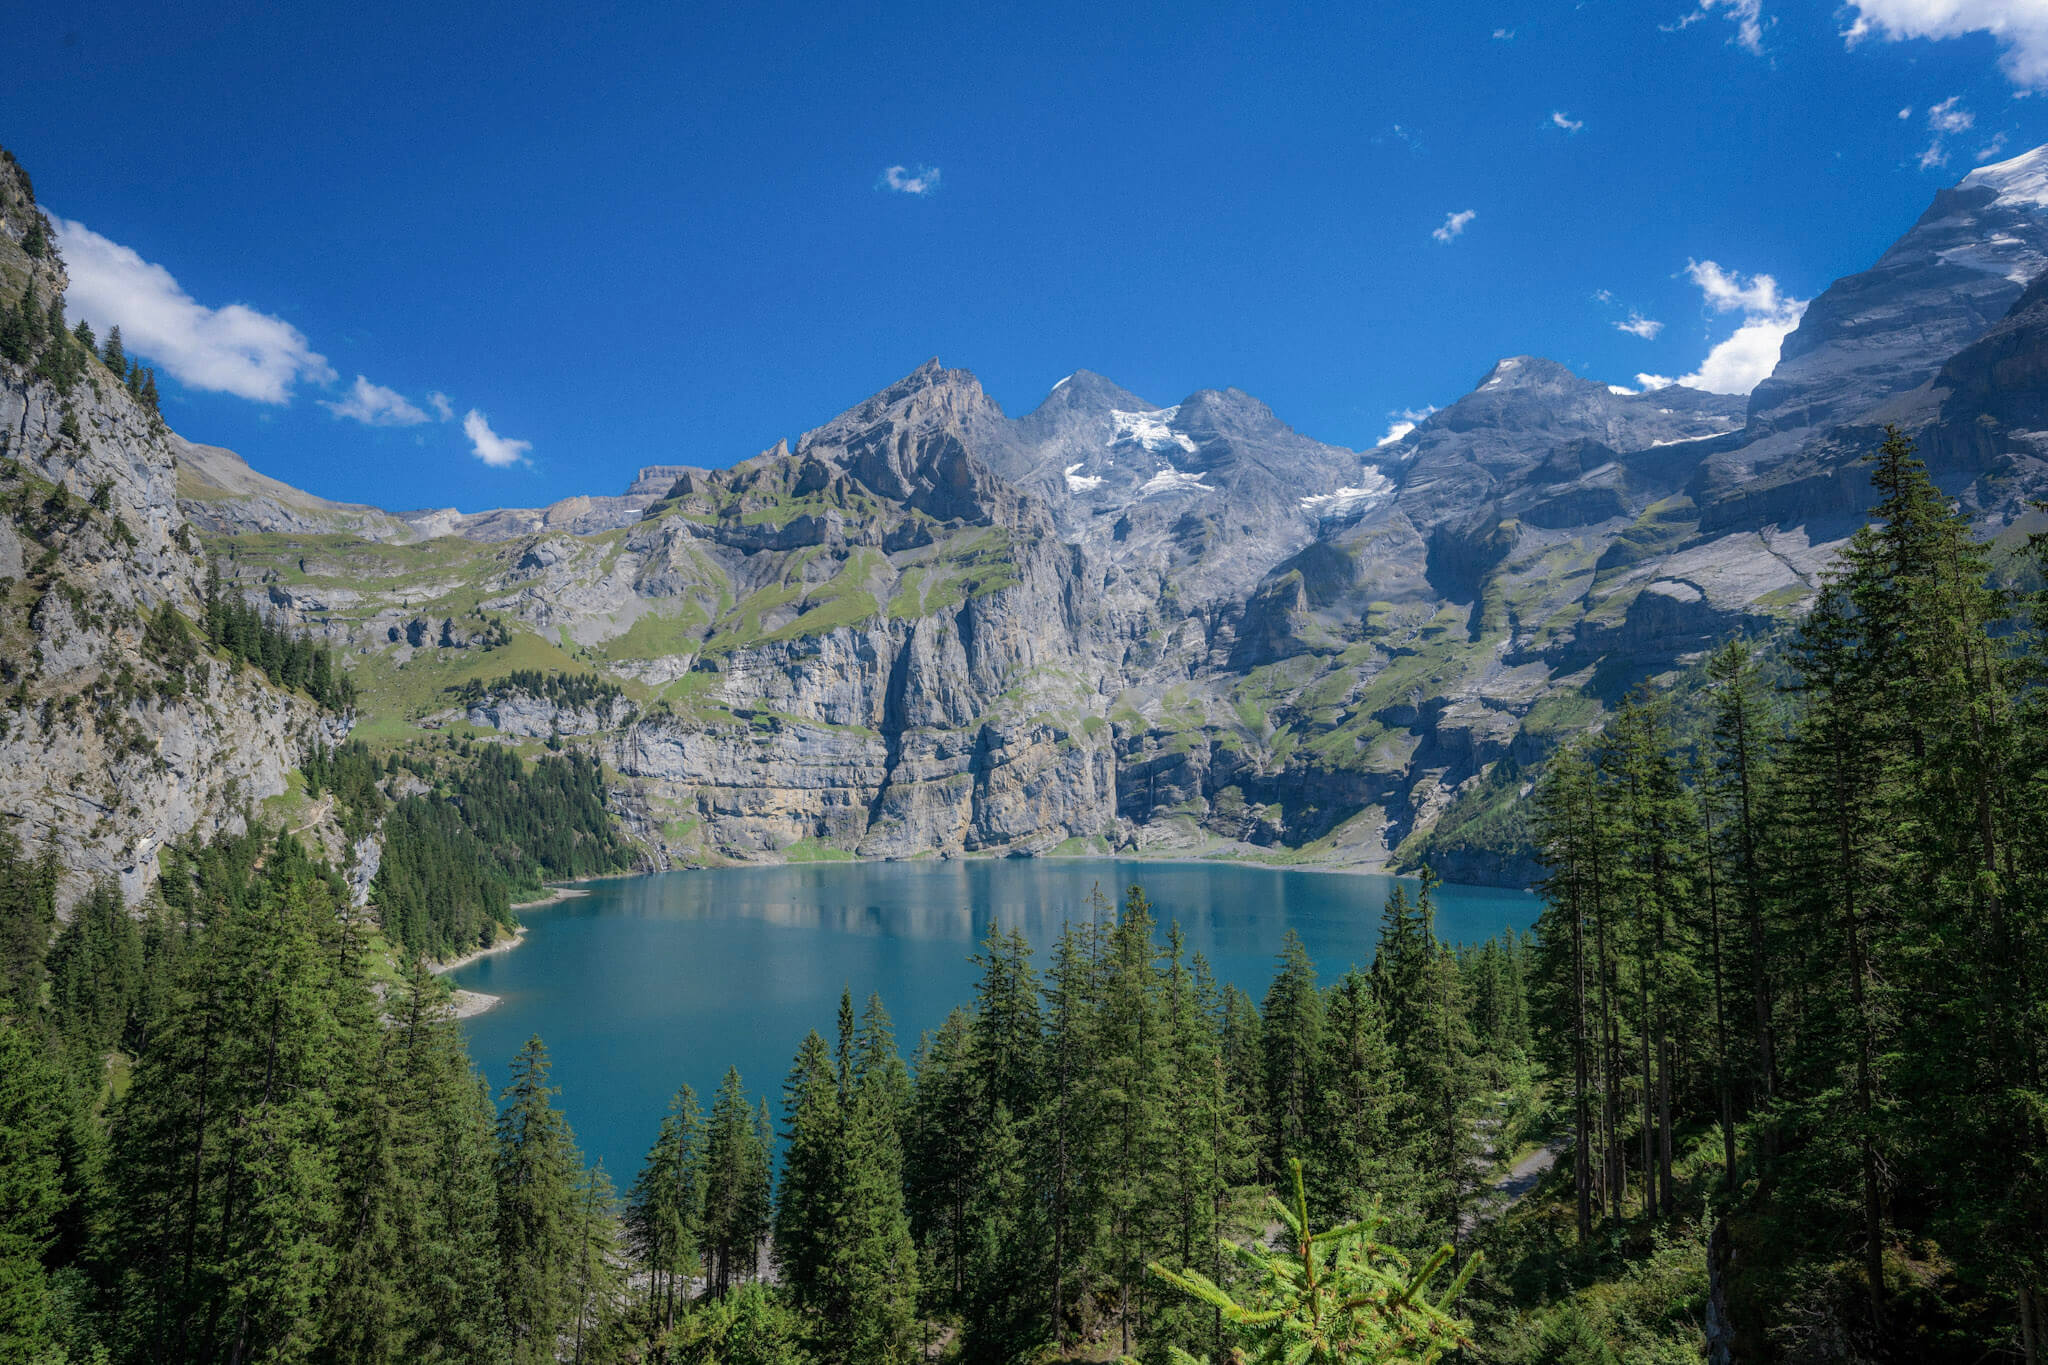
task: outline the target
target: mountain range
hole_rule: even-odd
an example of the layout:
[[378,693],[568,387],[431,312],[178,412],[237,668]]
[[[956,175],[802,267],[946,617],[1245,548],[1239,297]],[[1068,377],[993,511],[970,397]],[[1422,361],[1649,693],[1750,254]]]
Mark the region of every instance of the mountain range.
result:
[[[380,746],[450,735],[591,748],[616,776],[612,803],[651,867],[759,859],[1125,852],[1386,867],[1431,862],[1449,879],[1524,884],[1537,873],[1514,810],[1540,760],[1639,681],[1684,669],[1719,639],[1795,618],[1871,499],[1862,461],[1892,423],[1912,434],[1939,481],[1991,539],[2024,534],[2048,477],[2048,147],[1966,175],[1866,271],[1836,281],[1808,306],[1771,376],[1747,396],[1608,386],[1533,354],[1495,360],[1465,396],[1382,446],[1360,452],[1303,436],[1247,392],[1205,389],[1164,405],[1083,369],[1060,381],[1029,414],[1008,417],[969,372],[931,362],[822,426],[724,469],[650,463],[624,491],[534,509],[394,511],[324,500],[256,472],[235,453],[183,440],[104,375],[68,398],[30,368],[0,361],[0,453],[22,479],[0,531],[11,722],[0,736],[0,808],[80,875],[112,873],[139,895],[166,840],[247,819],[253,802],[288,798],[296,755],[347,730]],[[149,613],[196,603],[210,556],[234,591],[340,649],[363,696],[356,715],[338,721],[247,675],[213,676],[204,695],[102,697],[119,667],[150,677]],[[25,176],[0,174],[0,300],[62,291],[61,264],[25,253],[34,203]],[[54,532],[36,521],[51,489],[90,505],[104,483],[109,514]],[[550,670],[596,674],[607,684],[571,705],[517,679]]]

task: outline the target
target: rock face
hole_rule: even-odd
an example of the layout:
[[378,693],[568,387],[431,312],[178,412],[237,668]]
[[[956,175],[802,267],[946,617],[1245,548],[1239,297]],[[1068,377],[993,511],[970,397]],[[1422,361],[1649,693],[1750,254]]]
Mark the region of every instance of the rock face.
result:
[[[207,563],[178,503],[182,444],[103,365],[72,349],[80,373],[66,391],[34,366],[0,358],[0,831],[60,856],[70,895],[96,877],[115,877],[128,899],[138,898],[157,877],[157,852],[170,840],[240,828],[251,803],[280,793],[311,737],[337,738],[346,728],[311,705],[217,659],[170,667],[145,628],[167,608],[188,618],[198,614]],[[33,200],[12,160],[0,163],[0,295],[10,307],[30,277],[43,301],[60,297],[65,278],[55,256],[30,256]]]
[[[1685,390],[1617,391],[1534,355],[1500,359],[1466,396],[1388,446],[1360,453],[1300,436],[1250,394],[1206,390],[1164,407],[1085,370],[1062,380],[1030,414],[1007,418],[967,372],[931,364],[801,438],[722,471],[651,465],[623,496],[571,499],[547,509],[402,514],[311,502],[197,447],[181,448],[190,514],[221,535],[248,592],[359,653],[373,711],[595,748],[620,775],[619,809],[656,863],[845,852],[896,857],[1083,847],[1252,854],[1285,846],[1331,861],[1376,865],[1428,856],[1432,829],[1473,830],[1476,807],[1521,800],[1522,773],[1639,679],[1681,667],[1730,631],[1760,627],[1798,612],[1870,497],[1860,463],[1888,421],[1919,435],[1944,485],[1989,527],[2011,524],[2048,484],[2048,296],[2029,286],[2048,259],[2048,149],[1971,173],[1868,271],[1837,282],[1809,307],[1773,378],[1745,400]],[[505,676],[517,665],[597,673],[626,694],[567,704],[523,692]],[[1481,847],[1459,832],[1441,850],[1460,876],[1527,877],[1529,849]],[[291,539],[351,519],[355,541]],[[416,701],[461,685],[460,705]]]

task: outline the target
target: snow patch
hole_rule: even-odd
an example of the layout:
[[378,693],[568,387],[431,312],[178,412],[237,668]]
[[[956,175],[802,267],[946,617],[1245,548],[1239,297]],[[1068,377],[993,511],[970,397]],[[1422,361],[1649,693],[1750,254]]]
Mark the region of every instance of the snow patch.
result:
[[1176,469],[1168,468],[1155,473],[1138,491],[1141,497],[1184,491],[1217,491],[1214,487],[1203,482],[1201,474],[1191,474]]
[[2048,208],[2048,146],[2038,147],[2011,159],[1976,169],[1964,177],[1959,188],[1987,187],[1995,190],[2001,200],[2041,208]]
[[1713,439],[1725,433],[1709,433],[1692,437],[1658,440],[1651,442],[1651,448],[1655,448],[1680,444],[1684,444]]
[[1101,487],[1105,480],[1103,476],[1087,476],[1076,473],[1084,467],[1085,462],[1078,462],[1065,467],[1064,474],[1067,487],[1071,493],[1082,493],[1089,492]]
[[1623,385],[1611,384],[1607,386],[1609,393],[1618,396],[1636,396],[1638,391]]
[[1073,376],[1071,374],[1057,381],[1048,392],[1055,392],[1069,382]]
[[1331,493],[1307,496],[1299,500],[1304,512],[1316,517],[1338,517],[1345,516],[1382,501],[1392,492],[1392,483],[1374,465],[1362,465],[1361,486],[1339,488]]
[[1171,429],[1170,424],[1178,414],[1178,406],[1143,412],[1110,411],[1114,433],[1108,445],[1113,446],[1125,443],[1134,443],[1156,454],[1174,447],[1193,454],[1198,447],[1189,437]]

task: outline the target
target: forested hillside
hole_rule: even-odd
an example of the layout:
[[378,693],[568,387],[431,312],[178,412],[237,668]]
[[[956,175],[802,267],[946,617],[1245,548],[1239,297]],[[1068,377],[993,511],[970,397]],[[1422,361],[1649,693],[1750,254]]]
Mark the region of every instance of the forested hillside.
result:
[[[2040,688],[2048,654],[2048,596],[1998,590],[1991,558],[1895,430],[1870,465],[1879,501],[1784,652],[1785,687],[1767,688],[1748,650],[1733,641],[1714,656],[1696,723],[1675,724],[1671,705],[1653,692],[1633,697],[1603,733],[1564,752],[1544,778],[1537,809],[1549,866],[1537,1010],[1545,1057],[1571,1115],[1577,1256],[1624,1229],[1672,1225],[1687,1199],[1674,1167],[1709,1131],[1728,1337],[1739,1359],[1982,1359],[1987,1348],[2039,1358],[2048,1254],[2048,1105],[2041,1049],[2048,1016],[2044,873],[2048,873],[2048,715]],[[2024,552],[2035,584],[2048,542],[2035,536]]]

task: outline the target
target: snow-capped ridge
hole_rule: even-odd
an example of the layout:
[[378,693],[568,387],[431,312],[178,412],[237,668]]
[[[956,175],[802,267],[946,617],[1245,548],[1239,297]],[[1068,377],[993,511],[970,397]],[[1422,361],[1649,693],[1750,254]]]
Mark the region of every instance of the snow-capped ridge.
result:
[[1958,189],[1991,188],[2006,202],[2048,209],[2048,143],[2007,160],[1980,167],[1967,174],[1959,184]]

